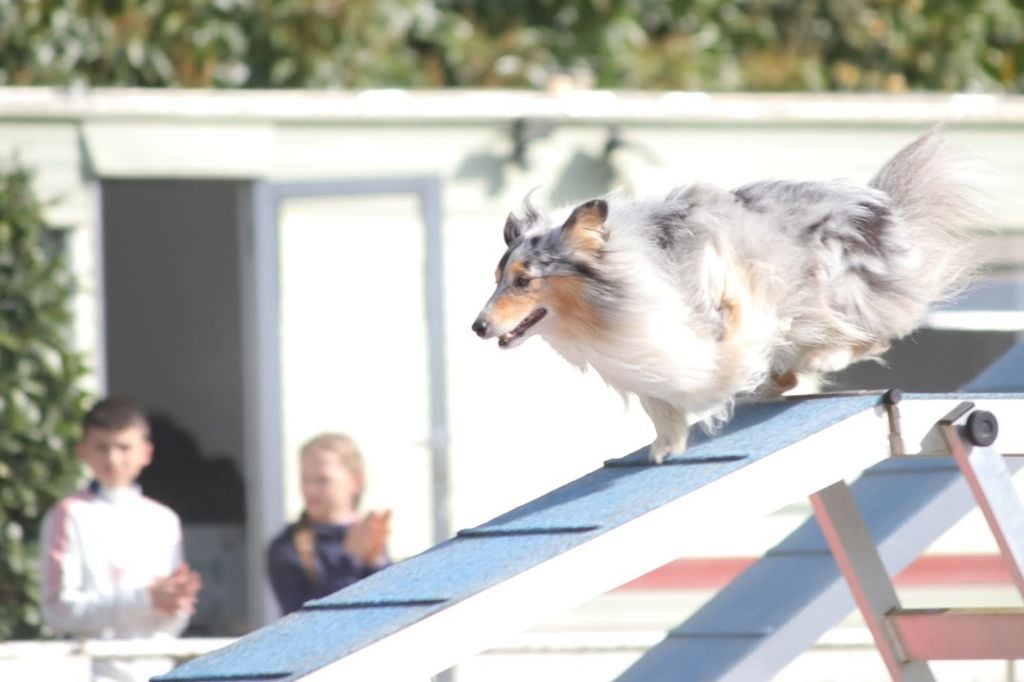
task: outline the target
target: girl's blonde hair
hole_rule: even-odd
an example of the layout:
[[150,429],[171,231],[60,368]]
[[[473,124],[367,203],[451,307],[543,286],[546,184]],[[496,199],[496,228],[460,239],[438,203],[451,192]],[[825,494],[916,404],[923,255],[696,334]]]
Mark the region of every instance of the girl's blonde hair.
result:
[[[360,450],[353,439],[349,435],[338,433],[321,433],[305,443],[300,449],[300,459],[317,452],[328,452],[336,456],[340,464],[361,482],[359,489],[354,495],[353,506],[358,507],[365,486],[364,463]],[[316,568],[315,551],[315,535],[311,520],[304,510],[293,532],[292,539],[301,566],[309,584],[315,588],[320,584],[320,578]]]
[[328,452],[335,455],[341,465],[360,481],[360,489],[355,495],[354,506],[358,507],[365,484],[365,469],[363,457],[355,441],[348,434],[327,432],[317,435],[304,444],[300,450],[300,459],[315,452]]

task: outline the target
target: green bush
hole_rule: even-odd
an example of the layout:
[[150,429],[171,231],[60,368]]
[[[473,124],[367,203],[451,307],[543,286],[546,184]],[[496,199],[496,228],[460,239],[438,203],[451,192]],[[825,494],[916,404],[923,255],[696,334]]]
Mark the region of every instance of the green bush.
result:
[[79,482],[80,470],[72,449],[88,397],[79,385],[86,372],[81,356],[70,349],[72,278],[43,215],[43,207],[32,193],[30,172],[16,163],[0,170],[0,639],[37,637],[44,632],[40,617],[39,538],[42,517],[51,505]]
[[1019,0],[551,0],[219,0],[37,0],[30,2],[0,1],[0,84],[66,85],[70,84],[248,88],[481,87],[545,87],[553,76],[575,75],[585,83],[605,88],[794,91],[855,91],[954,90],[1016,92],[1024,91],[1024,14]]

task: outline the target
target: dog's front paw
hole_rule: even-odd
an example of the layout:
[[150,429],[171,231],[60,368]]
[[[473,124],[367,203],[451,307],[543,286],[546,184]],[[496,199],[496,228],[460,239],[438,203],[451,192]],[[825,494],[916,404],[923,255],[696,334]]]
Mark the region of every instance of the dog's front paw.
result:
[[664,401],[654,398],[641,396],[640,401],[645,410],[651,418],[655,429],[656,438],[649,447],[648,453],[650,462],[661,464],[671,453],[680,453],[685,450],[689,428],[686,419],[685,413],[680,409]]
[[681,453],[685,448],[685,440],[681,443],[671,443],[657,439],[649,446],[648,453],[649,459],[652,463],[659,464],[663,463],[668,456],[674,453]]

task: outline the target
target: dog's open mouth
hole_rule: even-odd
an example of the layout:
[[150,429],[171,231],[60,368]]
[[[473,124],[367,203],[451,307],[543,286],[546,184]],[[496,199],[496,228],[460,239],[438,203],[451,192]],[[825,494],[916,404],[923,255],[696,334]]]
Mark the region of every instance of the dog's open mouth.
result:
[[525,318],[511,331],[499,337],[498,343],[500,347],[505,348],[523,336],[528,330],[542,319],[547,313],[546,308],[537,308]]

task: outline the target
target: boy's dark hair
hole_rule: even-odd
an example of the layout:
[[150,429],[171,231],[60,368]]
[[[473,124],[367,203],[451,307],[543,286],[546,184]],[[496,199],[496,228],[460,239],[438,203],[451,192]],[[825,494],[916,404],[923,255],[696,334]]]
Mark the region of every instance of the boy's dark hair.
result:
[[109,397],[99,401],[85,414],[82,424],[83,436],[91,428],[110,430],[121,430],[133,426],[142,428],[148,437],[149,431],[149,423],[144,411],[138,404],[126,398],[118,397]]

